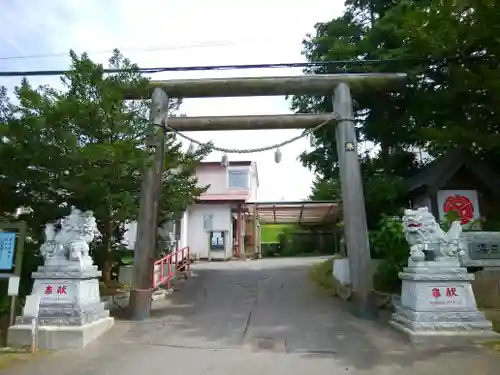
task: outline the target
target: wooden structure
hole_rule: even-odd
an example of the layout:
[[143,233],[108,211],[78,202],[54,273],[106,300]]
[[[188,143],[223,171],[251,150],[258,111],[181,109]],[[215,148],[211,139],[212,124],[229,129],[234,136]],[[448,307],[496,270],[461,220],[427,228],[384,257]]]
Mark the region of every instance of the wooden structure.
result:
[[[353,297],[359,315],[372,315],[373,309],[371,302],[372,281],[369,272],[371,265],[364,197],[360,167],[357,151],[357,141],[351,94],[368,90],[375,94],[397,89],[405,84],[406,75],[395,73],[369,73],[365,74],[335,74],[282,77],[258,77],[185,80],[151,81],[150,87],[142,91],[125,90],[125,98],[132,99],[149,98],[153,91],[152,116],[152,127],[166,126],[167,110],[163,99],[168,97],[187,98],[229,97],[284,95],[318,95],[333,96],[333,113],[329,117],[336,122],[336,138],[339,160],[343,206],[344,227],[347,250],[350,261]],[[131,294],[132,317],[136,319],[145,319],[149,316],[151,291],[150,286],[153,273],[153,244],[156,237],[156,209],[161,166],[155,156],[156,164],[147,168],[143,185],[136,246],[136,257],[134,277]],[[285,117],[271,116],[266,118],[267,128],[262,117],[258,121],[247,116],[235,117],[230,120],[213,118],[184,118],[175,124],[174,119],[167,120],[174,123],[176,131],[196,130],[208,130],[273,129],[299,127],[312,127],[321,124],[310,120],[313,116],[295,115]],[[164,135],[162,131],[154,136],[157,142],[163,143]],[[155,154],[159,157],[163,152],[156,142]],[[159,90],[165,93],[162,99],[158,94]],[[143,265],[147,260],[151,265]]]
[[308,95],[315,96],[319,95],[330,96],[334,88],[340,83],[347,83],[353,93],[370,91],[375,92],[386,92],[390,90],[396,90],[402,87],[401,83],[406,81],[406,74],[398,73],[357,73],[353,74],[331,74],[279,77],[246,77],[224,78],[165,80],[151,80],[149,88],[140,92],[130,90],[125,93],[125,99],[149,99],[155,88],[159,88],[165,91],[170,97],[183,98],[205,98],[228,97],[263,96],[294,95]]
[[165,132],[164,127],[168,113],[168,97],[160,88],[153,91],[150,116],[151,129],[146,144],[150,158],[142,177],[140,201],[134,257],[134,264],[129,307],[131,317],[136,320],[144,320],[149,318],[152,294],[151,284],[154,276],[154,264],[156,260],[156,249],[158,225],[158,206],[161,195],[161,188],[165,154]]
[[407,179],[408,194],[413,206],[417,207],[422,206],[428,206],[430,210],[436,218],[440,217],[440,208],[438,202],[438,192],[441,190],[453,190],[457,191],[466,190],[473,190],[477,191],[479,207],[482,216],[488,218],[494,214],[498,216],[498,212],[500,212],[500,174],[495,171],[484,162],[467,152],[460,149],[456,149],[445,154],[421,169],[414,175]]
[[295,224],[303,226],[318,225],[316,226],[327,225],[331,227],[340,219],[342,213],[341,206],[338,202],[330,201],[295,201],[291,202],[281,201],[276,202],[255,202],[246,204],[245,241],[245,255],[248,257],[258,257],[261,253],[261,248],[260,233],[259,226],[267,224]]
[[295,114],[273,115],[226,116],[209,116],[187,117],[174,117],[169,120],[169,127],[186,131],[228,130],[235,126],[234,124],[238,124],[238,130],[254,130],[277,129],[304,129],[314,127],[321,123],[331,120],[339,120],[332,114],[324,113],[322,114]]
[[260,224],[288,224],[292,223],[302,225],[317,225],[330,223],[331,224],[335,223],[341,215],[341,204],[331,201],[301,201],[299,202],[259,202],[247,204],[249,211],[252,216],[256,216]]

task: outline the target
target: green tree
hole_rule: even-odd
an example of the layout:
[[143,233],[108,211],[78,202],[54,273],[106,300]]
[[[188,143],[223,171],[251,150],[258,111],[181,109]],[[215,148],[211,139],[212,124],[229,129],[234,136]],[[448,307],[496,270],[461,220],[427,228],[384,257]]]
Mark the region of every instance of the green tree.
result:
[[438,154],[447,149],[459,146],[483,156],[490,156],[497,153],[500,145],[500,140],[491,134],[498,134],[499,128],[498,96],[500,92],[498,61],[500,53],[500,42],[497,37],[499,28],[500,14],[494,11],[497,1],[468,0],[448,2],[434,0],[421,3],[403,1],[378,22],[371,38],[376,39],[392,37],[400,45],[394,45],[384,54],[401,57],[413,63],[407,63],[407,70],[411,73],[409,89],[405,97],[405,117],[418,136],[426,142],[430,151]]
[[[14,205],[29,207],[33,210],[25,216],[40,240],[40,230],[45,222],[61,217],[71,206],[94,211],[102,236],[102,242],[94,250],[94,258],[102,268],[104,281],[109,281],[116,254],[115,250],[119,248],[126,222],[137,218],[142,171],[147,161],[144,139],[148,131],[149,101],[124,101],[123,87],[139,89],[148,84],[148,80],[141,75],[137,67],[115,50],[109,61],[109,67],[121,70],[115,74],[104,74],[103,66],[95,63],[85,54],[77,56],[72,50],[70,54],[72,62],[70,70],[62,79],[63,89],[59,90],[48,86],[33,88],[26,79],[15,92],[19,103],[15,107],[4,100],[2,108],[7,108],[7,119],[2,127],[6,141],[0,149],[0,153],[13,160],[13,165],[7,167],[6,178],[24,198]],[[167,170],[163,176],[163,191],[160,209],[160,220],[165,220],[184,210],[204,190],[197,187],[193,169],[210,148],[203,147],[192,153],[186,154],[181,151],[181,144],[174,134],[168,134],[166,140],[167,149],[165,163]],[[181,101],[173,100],[170,104],[170,111],[175,114]],[[175,167],[181,172],[173,174],[169,171]]]
[[[354,106],[360,142],[370,141],[380,149],[361,156],[366,198],[369,211],[375,211],[373,200],[390,215],[396,208],[394,196],[384,203],[387,189],[382,186],[395,187],[400,179],[418,166],[410,152],[416,147],[423,147],[436,156],[451,148],[460,147],[469,149],[492,163],[499,161],[500,137],[494,137],[499,131],[498,99],[500,94],[500,72],[498,68],[499,42],[497,37],[500,13],[493,11],[496,2],[478,0],[447,2],[432,0],[415,1],[405,0],[347,0],[345,14],[329,22],[316,24],[314,35],[308,35],[304,42],[304,54],[309,61],[347,60],[354,62],[382,59],[381,63],[359,64],[342,66],[332,65],[307,69],[307,73],[314,74],[368,71],[382,72],[393,71],[407,73],[409,79],[405,90],[384,95],[369,93],[356,96]],[[317,146],[314,150],[301,156],[302,162],[320,175],[314,196],[319,196],[318,188],[327,191],[338,187],[338,174],[334,127],[324,127],[314,133]],[[294,97],[293,108],[300,112],[332,112],[331,99],[323,97]]]

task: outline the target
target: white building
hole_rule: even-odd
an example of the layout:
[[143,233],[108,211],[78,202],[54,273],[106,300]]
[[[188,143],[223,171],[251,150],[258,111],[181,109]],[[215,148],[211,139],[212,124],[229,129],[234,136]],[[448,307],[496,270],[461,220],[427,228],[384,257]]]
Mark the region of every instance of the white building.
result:
[[[257,191],[259,184],[256,162],[247,161],[233,161],[226,167],[219,162],[201,162],[196,171],[199,186],[209,186],[206,193],[184,212],[182,219],[176,226],[177,239],[179,248],[190,246],[192,257],[203,259],[228,259],[235,255],[244,254],[245,212],[245,203],[257,201]],[[127,225],[128,229],[124,236],[124,242],[129,249],[133,249],[135,244],[136,230],[136,222]],[[168,228],[163,228],[164,232],[169,232]]]

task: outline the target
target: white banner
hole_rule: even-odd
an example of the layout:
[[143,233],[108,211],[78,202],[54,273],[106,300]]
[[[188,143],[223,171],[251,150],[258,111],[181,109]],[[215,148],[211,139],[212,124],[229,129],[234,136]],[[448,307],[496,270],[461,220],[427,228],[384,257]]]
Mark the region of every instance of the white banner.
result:
[[441,190],[437,192],[437,197],[439,209],[440,220],[444,220],[445,214],[449,211],[457,211],[460,215],[462,225],[465,225],[481,217],[479,207],[477,190]]

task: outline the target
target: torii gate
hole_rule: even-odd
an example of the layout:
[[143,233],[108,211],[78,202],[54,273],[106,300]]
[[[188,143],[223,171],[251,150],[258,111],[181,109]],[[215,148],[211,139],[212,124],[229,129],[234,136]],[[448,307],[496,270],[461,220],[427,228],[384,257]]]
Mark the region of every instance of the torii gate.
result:
[[329,119],[337,120],[336,139],[340,172],[345,239],[350,263],[350,271],[355,311],[360,316],[372,315],[371,297],[372,285],[370,268],[371,263],[362,180],[359,162],[351,93],[368,90],[376,92],[397,89],[406,83],[406,74],[394,73],[368,73],[364,74],[335,74],[282,77],[259,77],[150,81],[150,87],[144,92],[128,92],[125,99],[145,99],[152,95],[150,119],[153,127],[148,145],[154,162],[144,171],[138,221],[130,304],[131,317],[137,321],[149,318],[151,303],[151,285],[157,229],[157,209],[161,191],[161,174],[163,170],[165,126],[167,119],[168,97],[181,98],[198,98],[291,95],[333,95],[333,113],[321,114],[256,115],[246,116],[168,117],[168,127],[180,131],[248,130],[312,128]]

